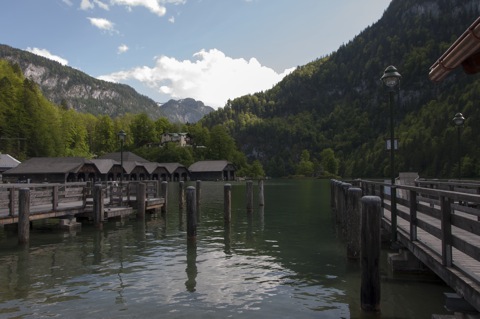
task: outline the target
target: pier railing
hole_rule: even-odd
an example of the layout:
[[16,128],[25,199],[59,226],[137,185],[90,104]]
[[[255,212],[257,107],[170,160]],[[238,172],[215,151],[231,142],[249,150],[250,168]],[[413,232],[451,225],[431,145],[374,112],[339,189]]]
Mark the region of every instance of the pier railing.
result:
[[[354,180],[350,184],[332,180],[332,205],[337,215],[337,222],[344,225],[346,210],[348,199],[348,189],[354,188],[361,189],[362,196],[372,195],[379,196],[383,212],[382,225],[389,230],[392,242],[400,242],[416,255],[427,256],[422,261],[452,287],[457,288],[461,295],[475,307],[480,310],[480,248],[478,244],[480,240],[480,196],[471,190],[477,187],[473,185],[449,186],[445,183],[433,183],[429,181],[429,188],[423,187],[400,185],[392,185],[381,182],[364,180]],[[468,189],[468,192],[453,191],[448,189]],[[425,182],[419,184],[425,186]]]

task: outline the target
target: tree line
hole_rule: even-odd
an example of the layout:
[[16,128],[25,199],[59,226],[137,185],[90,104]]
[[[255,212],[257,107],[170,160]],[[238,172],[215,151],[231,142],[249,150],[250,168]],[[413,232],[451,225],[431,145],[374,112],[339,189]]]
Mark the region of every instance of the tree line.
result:
[[[119,151],[121,146],[118,133],[121,129],[127,133],[123,146],[124,151],[130,151],[152,162],[178,162],[186,166],[201,160],[227,160],[235,164],[239,176],[261,177],[265,175],[263,168],[258,161],[248,162],[244,154],[239,151],[234,140],[223,125],[215,125],[209,128],[199,123],[193,124],[170,123],[164,116],[154,120],[144,113],[136,114],[127,114],[113,118],[107,115],[96,115],[78,112],[63,105],[56,105],[47,100],[34,82],[24,77],[19,66],[0,59],[0,151],[11,155],[21,161],[33,157],[76,157],[93,158],[107,153]],[[172,141],[160,147],[161,138],[164,133],[179,133],[187,133],[193,142],[189,147],[181,147]]]

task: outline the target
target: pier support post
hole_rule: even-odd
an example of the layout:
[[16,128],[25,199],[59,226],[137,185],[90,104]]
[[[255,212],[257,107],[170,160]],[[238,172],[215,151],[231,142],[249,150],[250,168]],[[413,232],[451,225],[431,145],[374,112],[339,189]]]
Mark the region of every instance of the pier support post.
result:
[[362,206],[361,251],[361,266],[362,270],[361,279],[361,306],[364,311],[380,311],[380,299],[381,295],[380,282],[380,260],[381,238],[380,230],[381,226],[381,199],[377,196],[365,196],[361,198]]
[[95,184],[94,186],[93,199],[93,219],[95,227],[100,228],[102,228],[102,224],[104,215],[104,200],[102,192],[102,185],[100,184]]
[[225,184],[224,187],[224,221],[226,224],[231,222],[231,184]]
[[137,218],[142,219],[146,218],[145,217],[146,205],[146,184],[144,183],[138,183],[137,186]]
[[265,205],[264,196],[264,180],[262,179],[260,179],[258,184],[259,188],[259,206],[263,206]]
[[167,212],[168,194],[168,183],[167,181],[163,181],[161,184],[161,192],[162,196],[164,199],[164,204],[161,209],[161,213],[163,213],[163,214]]
[[195,187],[191,186],[187,187],[187,192],[186,196],[187,200],[187,239],[191,240],[195,240],[197,233],[197,226],[196,201],[196,192]]
[[30,189],[26,188],[20,188],[19,191],[19,206],[18,229],[18,243],[23,245],[29,243],[30,223],[29,217],[30,215]]
[[361,205],[362,189],[360,188],[353,187],[348,189],[348,193],[347,212],[346,216],[347,242],[347,257],[351,259],[356,259],[360,258],[360,242],[361,220]]
[[180,181],[179,184],[179,208],[180,210],[183,209],[185,200],[185,183],[184,181]]
[[200,204],[201,190],[201,182],[202,181],[198,180],[196,182],[196,200],[197,210],[197,214],[199,211]]
[[246,183],[246,202],[247,200],[246,206],[247,212],[250,213],[253,211],[253,182],[252,180],[248,180]]

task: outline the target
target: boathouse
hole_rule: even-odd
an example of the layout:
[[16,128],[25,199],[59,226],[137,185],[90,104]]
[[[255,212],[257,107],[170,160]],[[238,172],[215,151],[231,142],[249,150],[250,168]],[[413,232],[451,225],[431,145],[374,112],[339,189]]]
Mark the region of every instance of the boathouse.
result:
[[149,175],[151,180],[159,180],[166,181],[168,178],[169,174],[166,168],[158,163],[156,162],[150,162],[148,163],[144,163],[144,166],[148,172]]
[[3,173],[3,179],[9,182],[21,182],[42,183],[46,182],[51,183],[59,183],[83,181],[95,181],[96,177],[100,175],[100,173],[96,165],[91,161],[87,159],[79,157],[36,157],[28,160],[11,169],[8,170]]
[[6,171],[19,165],[21,162],[16,159],[13,157],[7,154],[0,154],[0,174],[1,174]]
[[235,179],[235,168],[233,164],[225,160],[214,160],[210,161],[199,161],[193,164],[189,168],[191,180],[195,180],[226,181],[230,181]]
[[187,168],[183,165],[179,163],[159,163],[159,166],[161,166],[165,168],[168,173],[167,179],[163,179],[161,180],[174,181],[188,181],[189,179],[189,172]]
[[90,160],[95,164],[99,172],[99,176],[95,177],[97,181],[112,181],[121,179],[121,173],[125,174],[125,170],[122,167],[119,162],[111,159],[94,159]]

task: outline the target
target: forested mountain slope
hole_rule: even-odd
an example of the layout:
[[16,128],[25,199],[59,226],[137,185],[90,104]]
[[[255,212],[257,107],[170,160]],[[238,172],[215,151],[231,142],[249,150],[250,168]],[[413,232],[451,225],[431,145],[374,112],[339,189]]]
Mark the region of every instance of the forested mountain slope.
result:
[[[243,151],[251,158],[260,159],[269,175],[282,176],[295,173],[302,156],[307,150],[313,163],[322,163],[322,151],[331,148],[340,163],[339,175],[353,177],[380,177],[389,175],[389,157],[385,149],[385,138],[389,137],[389,120],[388,95],[380,79],[387,65],[394,65],[402,75],[401,85],[395,105],[395,132],[400,141],[400,148],[396,155],[397,171],[418,171],[421,176],[440,177],[455,176],[458,157],[457,132],[452,120],[456,112],[462,112],[467,119],[461,134],[462,146],[462,172],[469,177],[480,176],[480,125],[475,124],[480,120],[479,96],[480,92],[480,75],[468,76],[457,69],[438,85],[428,79],[429,68],[436,60],[470,25],[480,14],[480,3],[475,0],[393,0],[382,18],[332,54],[300,67],[270,90],[232,100],[223,108],[206,116],[202,123],[209,126],[221,123],[227,126]],[[323,169],[317,165],[316,175]]]
[[146,113],[154,119],[164,115],[155,101],[138,93],[131,87],[127,85],[108,82],[96,79],[80,71],[26,51],[21,50],[4,45],[0,45],[0,59],[4,59],[12,63],[18,64],[26,78],[30,79],[37,83],[44,96],[53,103],[74,109],[78,111],[95,115],[105,114],[113,117],[127,113]]

